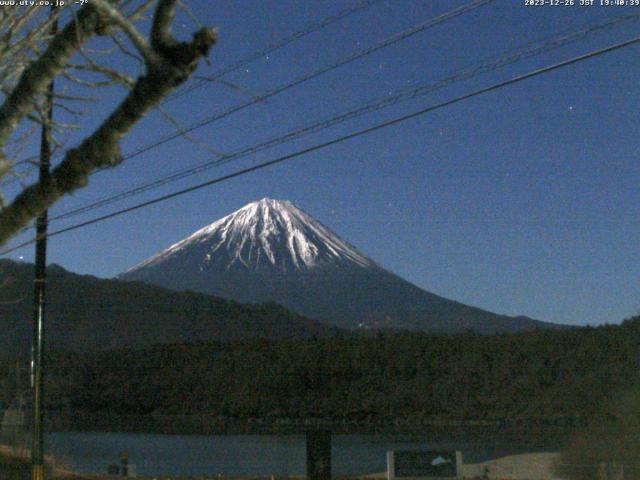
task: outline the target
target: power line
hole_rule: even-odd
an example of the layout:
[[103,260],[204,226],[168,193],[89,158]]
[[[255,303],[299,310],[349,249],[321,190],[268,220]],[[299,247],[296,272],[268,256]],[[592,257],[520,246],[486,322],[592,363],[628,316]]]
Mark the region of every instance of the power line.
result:
[[344,113],[311,124],[281,136],[276,136],[264,141],[223,156],[186,169],[179,170],[171,174],[117,194],[108,196],[101,199],[67,211],[52,217],[49,221],[54,221],[69,218],[131,197],[235,160],[330,127],[361,116],[432,92],[461,81],[471,79],[479,75],[558,48],[582,39],[591,34],[606,30],[626,21],[640,19],[640,13],[615,18],[581,30],[563,34],[543,41],[532,42],[523,47],[509,51],[497,58],[457,72],[439,80],[403,90],[392,96],[385,96]]
[[[124,209],[49,233],[46,237],[52,237],[75,230],[158,203],[216,184],[281,163],[336,144],[374,132],[467,100],[546,73],[636,44],[640,43],[640,36],[602,49],[597,50],[518,76],[455,98],[379,124],[294,152],[290,154],[207,181]],[[35,242],[38,238],[35,238],[1,252],[0,257],[5,255]]]
[[179,92],[176,92],[167,98],[164,103],[181,97],[201,87],[211,81],[215,81],[220,79],[226,75],[240,69],[249,64],[300,39],[324,28],[353,14],[369,8],[382,0],[361,0],[353,6],[345,9],[334,15],[327,17],[319,22],[291,34],[257,52],[249,53],[236,62],[226,67],[221,68],[212,75],[206,79],[202,79]]
[[475,0],[470,3],[449,11],[394,35],[373,46],[347,56],[333,63],[307,74],[267,92],[249,101],[242,103],[222,112],[215,114],[178,131],[164,136],[152,143],[124,155],[123,160],[131,159],[170,141],[252,106],[329,72],[388,47],[419,33],[458,17],[468,12],[487,5],[496,0]]
[[[392,45],[421,32],[456,18],[466,13],[494,2],[496,0],[475,0],[467,4],[444,13],[434,18],[421,23],[401,32],[397,33],[377,44],[364,50],[350,55],[337,62],[326,66],[266,93],[259,97],[212,116],[177,132],[163,137],[155,142],[123,156],[122,161],[128,160],[168,142],[232,114],[242,110],[271,97],[295,87],[307,81]],[[95,170],[89,174],[91,175],[102,170]],[[225,155],[218,158],[225,159]]]
[[[242,103],[222,112],[210,116],[205,119],[170,134],[165,135],[154,142],[123,155],[122,161],[131,159],[200,128],[215,122],[293,88],[329,72],[388,47],[419,33],[456,18],[466,13],[494,2],[496,0],[475,0],[467,4],[444,13],[434,18],[414,26],[404,31],[397,33],[375,45],[350,55],[338,61],[307,74],[267,92],[249,101]],[[95,170],[89,174],[94,174],[104,170]],[[223,154],[218,158],[224,158]]]
[[[242,57],[236,62],[213,73],[213,75],[205,79],[201,79],[183,90],[175,93],[164,99],[163,104],[183,96],[197,89],[210,82],[216,81],[220,81],[222,77],[239,69],[268,54],[276,51],[304,37],[321,30],[353,14],[364,11],[382,0],[360,0],[356,4],[341,11],[334,15],[329,16],[316,23],[312,24],[285,37],[261,50],[250,53]],[[5,182],[5,186],[9,185],[15,182]]]

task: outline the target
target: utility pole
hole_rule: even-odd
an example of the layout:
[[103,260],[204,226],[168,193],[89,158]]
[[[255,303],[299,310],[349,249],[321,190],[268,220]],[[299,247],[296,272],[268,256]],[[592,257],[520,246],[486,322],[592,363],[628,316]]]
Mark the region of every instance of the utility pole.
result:
[[[35,267],[34,284],[34,307],[32,349],[32,444],[31,454],[32,474],[32,480],[44,480],[44,448],[43,437],[44,415],[44,383],[43,379],[44,367],[45,300],[48,210],[44,210],[38,217],[36,223]],[[39,172],[39,183],[48,183],[50,176],[51,144],[51,124],[53,117],[54,80],[49,84],[43,107],[43,121],[41,131]],[[57,34],[57,19],[53,19],[50,31],[52,37]],[[56,14],[56,7],[52,5],[51,12],[52,17]]]

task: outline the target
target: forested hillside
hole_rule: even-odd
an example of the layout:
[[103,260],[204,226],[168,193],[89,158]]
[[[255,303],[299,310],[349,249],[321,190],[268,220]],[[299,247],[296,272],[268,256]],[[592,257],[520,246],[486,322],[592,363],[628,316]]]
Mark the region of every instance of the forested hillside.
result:
[[[251,338],[309,338],[315,336],[332,335],[336,329],[305,318],[273,303],[247,305],[207,295],[190,292],[178,292],[137,282],[124,282],[75,274],[52,264],[48,270],[46,343],[50,349],[86,352],[126,347],[137,348],[160,344],[200,341],[230,341]],[[0,353],[29,352],[31,339],[33,265],[0,259]]]
[[303,341],[275,341],[259,340],[230,343],[162,346],[141,350],[124,350],[93,354],[52,354],[47,388],[49,409],[55,411],[127,414],[204,414],[223,418],[323,418],[364,421],[404,419],[493,420],[556,418],[581,421],[597,413],[602,403],[639,384],[640,318],[618,326],[486,336],[472,335],[378,334],[368,338],[314,339]]

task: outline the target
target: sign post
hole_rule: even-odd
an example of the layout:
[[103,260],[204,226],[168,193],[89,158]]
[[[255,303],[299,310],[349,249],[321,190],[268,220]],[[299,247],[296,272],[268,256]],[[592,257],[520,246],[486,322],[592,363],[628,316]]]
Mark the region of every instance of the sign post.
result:
[[462,472],[462,456],[460,451],[424,451],[403,450],[399,451],[387,451],[388,480],[425,478],[432,479],[440,479],[457,478],[461,476]]
[[331,431],[308,431],[306,434],[306,466],[307,474],[306,476],[308,480],[331,480]]

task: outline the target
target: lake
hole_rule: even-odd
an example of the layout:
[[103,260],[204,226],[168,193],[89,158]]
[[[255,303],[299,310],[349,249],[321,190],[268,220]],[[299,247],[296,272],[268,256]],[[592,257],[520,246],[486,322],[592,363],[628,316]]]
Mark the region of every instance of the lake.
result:
[[[131,464],[136,465],[138,475],[227,475],[232,476],[303,475],[305,471],[305,437],[301,435],[176,435],[92,432],[59,432],[47,434],[45,438],[46,449],[74,470],[83,473],[106,473],[107,465],[119,462],[120,452],[127,450]],[[386,471],[386,451],[394,449],[433,449],[462,450],[464,463],[472,463],[516,453],[554,450],[558,448],[557,442],[552,443],[545,437],[524,440],[518,435],[496,437],[474,433],[465,437],[436,434],[419,436],[387,435],[334,435],[332,441],[332,467],[334,475],[353,475]]]

